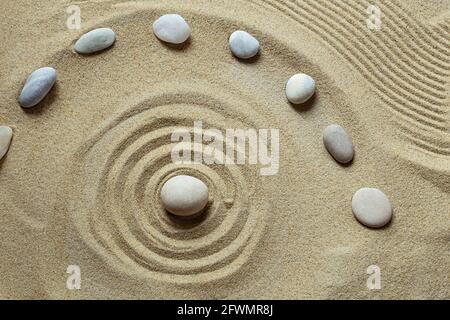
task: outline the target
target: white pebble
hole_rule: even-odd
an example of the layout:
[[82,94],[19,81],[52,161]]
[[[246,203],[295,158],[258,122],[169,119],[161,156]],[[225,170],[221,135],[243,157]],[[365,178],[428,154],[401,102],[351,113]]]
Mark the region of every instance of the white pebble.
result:
[[184,19],[180,15],[176,14],[166,14],[157,19],[153,24],[153,30],[156,36],[161,40],[169,43],[176,44],[180,44],[186,41],[189,37],[191,32],[189,26]]
[[4,157],[8,150],[11,142],[13,132],[11,128],[7,126],[0,126],[0,160]]
[[22,90],[19,100],[20,105],[24,108],[29,108],[34,106],[41,102],[49,92],[53,86],[56,80],[56,70],[50,67],[45,67],[37,70],[32,73],[28,78]]
[[323,135],[323,141],[326,148],[336,161],[344,164],[349,162],[353,159],[354,153],[353,145],[351,140],[349,136],[346,132],[340,125],[336,124],[332,124],[325,128]]
[[360,188],[354,195],[352,199],[352,210],[357,220],[368,227],[377,228],[385,226],[392,218],[392,208],[389,200],[383,192],[375,188]]
[[244,31],[239,30],[232,33],[229,39],[229,43],[230,49],[235,56],[239,58],[246,59],[252,58],[258,53],[260,46],[258,40],[248,33]]
[[313,95],[315,91],[315,82],[313,78],[308,75],[304,74],[296,74],[290,78],[287,82],[286,87],[286,94],[287,98],[291,103],[296,104],[300,104],[305,102],[310,99]]
[[81,54],[89,54],[97,52],[105,49],[111,46],[115,42],[116,36],[113,30],[106,28],[98,28],[87,33],[81,36],[74,46],[75,51]]
[[184,175],[178,175],[168,180],[162,187],[160,195],[163,205],[167,211],[175,215],[182,216],[189,216],[197,213],[204,209],[208,201],[209,194],[208,192],[208,188],[205,183],[195,177]]

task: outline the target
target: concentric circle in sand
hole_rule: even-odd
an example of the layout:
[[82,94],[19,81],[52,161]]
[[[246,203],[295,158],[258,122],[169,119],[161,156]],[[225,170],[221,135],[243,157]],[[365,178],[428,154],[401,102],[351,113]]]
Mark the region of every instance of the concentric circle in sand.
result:
[[[246,114],[244,110],[252,110],[238,97],[224,97],[224,93],[208,97],[207,92],[219,92],[210,86],[197,91],[175,88],[171,83],[172,93],[167,91],[161,96],[151,96],[135,106],[128,106],[126,111],[106,121],[99,131],[90,138],[77,155],[79,182],[74,181],[80,192],[73,200],[73,220],[86,243],[109,260],[115,260],[111,265],[122,264],[125,270],[144,269],[147,275],[156,279],[181,283],[218,279],[228,275],[243,264],[261,236],[271,212],[262,209],[264,201],[256,209],[248,195],[264,200],[266,191],[254,177],[257,166],[244,165],[202,164],[177,164],[172,161],[171,153],[177,143],[171,141],[171,133],[183,128],[193,134],[193,126],[201,113],[204,127],[225,131],[227,123],[243,128],[254,128],[258,119],[257,113]],[[171,216],[163,208],[159,200],[159,190],[167,179],[178,174],[190,174],[204,180],[209,187],[211,200],[205,212],[194,219],[182,219]]]

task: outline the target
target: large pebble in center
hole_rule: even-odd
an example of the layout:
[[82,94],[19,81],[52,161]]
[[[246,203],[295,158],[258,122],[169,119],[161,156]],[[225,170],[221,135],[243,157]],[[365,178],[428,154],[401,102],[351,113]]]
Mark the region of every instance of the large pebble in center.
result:
[[202,181],[194,177],[186,175],[178,175],[168,180],[162,187],[160,195],[164,208],[171,213],[178,216],[189,216],[198,213],[204,209],[208,201],[209,194],[207,185]]

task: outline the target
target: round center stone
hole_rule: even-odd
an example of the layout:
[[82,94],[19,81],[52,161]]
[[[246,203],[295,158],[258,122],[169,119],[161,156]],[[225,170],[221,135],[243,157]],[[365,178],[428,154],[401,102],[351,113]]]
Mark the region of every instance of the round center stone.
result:
[[202,181],[194,177],[186,175],[179,175],[169,179],[163,186],[161,190],[160,197],[163,205],[166,210],[171,213],[178,216],[189,216],[197,213],[204,209],[208,201],[209,194],[207,185]]

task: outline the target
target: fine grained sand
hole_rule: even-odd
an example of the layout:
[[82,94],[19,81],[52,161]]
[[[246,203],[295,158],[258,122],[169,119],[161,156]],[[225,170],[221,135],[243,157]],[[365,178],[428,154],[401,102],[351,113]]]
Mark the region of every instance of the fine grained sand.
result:
[[[0,289],[0,298],[285,298],[289,299],[328,298],[450,298],[450,186],[449,87],[450,61],[448,49],[449,1],[383,1],[377,2],[383,14],[381,31],[370,31],[366,25],[368,1],[281,1],[263,0],[241,1],[111,1],[91,0],[81,2],[82,30],[67,30],[65,9],[72,1],[7,1],[1,1],[0,124],[13,127],[14,137],[8,154],[0,163]],[[278,175],[260,176],[257,166],[182,166],[170,162],[170,133],[177,127],[191,128],[197,119],[210,128],[280,128],[280,169]],[[212,200],[205,215],[187,221],[174,219],[164,214],[157,195],[162,184],[171,175],[186,173],[202,178],[210,187]],[[395,211],[392,223],[381,230],[371,230],[358,223],[351,212],[351,197],[356,190],[364,186],[380,188],[389,198]],[[48,97],[35,109],[22,110],[16,101],[27,75],[37,68],[49,65],[58,70],[58,81]],[[190,25],[193,34],[186,45],[175,48],[159,42],[152,33],[152,22],[162,14],[174,12],[181,14]],[[352,137],[356,157],[348,167],[337,164],[322,145],[322,130],[331,123],[340,123]],[[90,57],[74,54],[73,45],[80,35],[97,27],[111,27],[117,34],[117,43],[108,50]],[[284,85],[289,77],[298,72],[311,74],[317,82],[316,96],[302,108],[290,105],[285,98]],[[261,53],[250,61],[237,61],[228,49],[228,36],[237,29],[248,31],[261,42]],[[67,265],[78,265],[81,269],[81,290],[66,290]],[[381,290],[368,290],[366,269],[373,264],[381,269]]]

